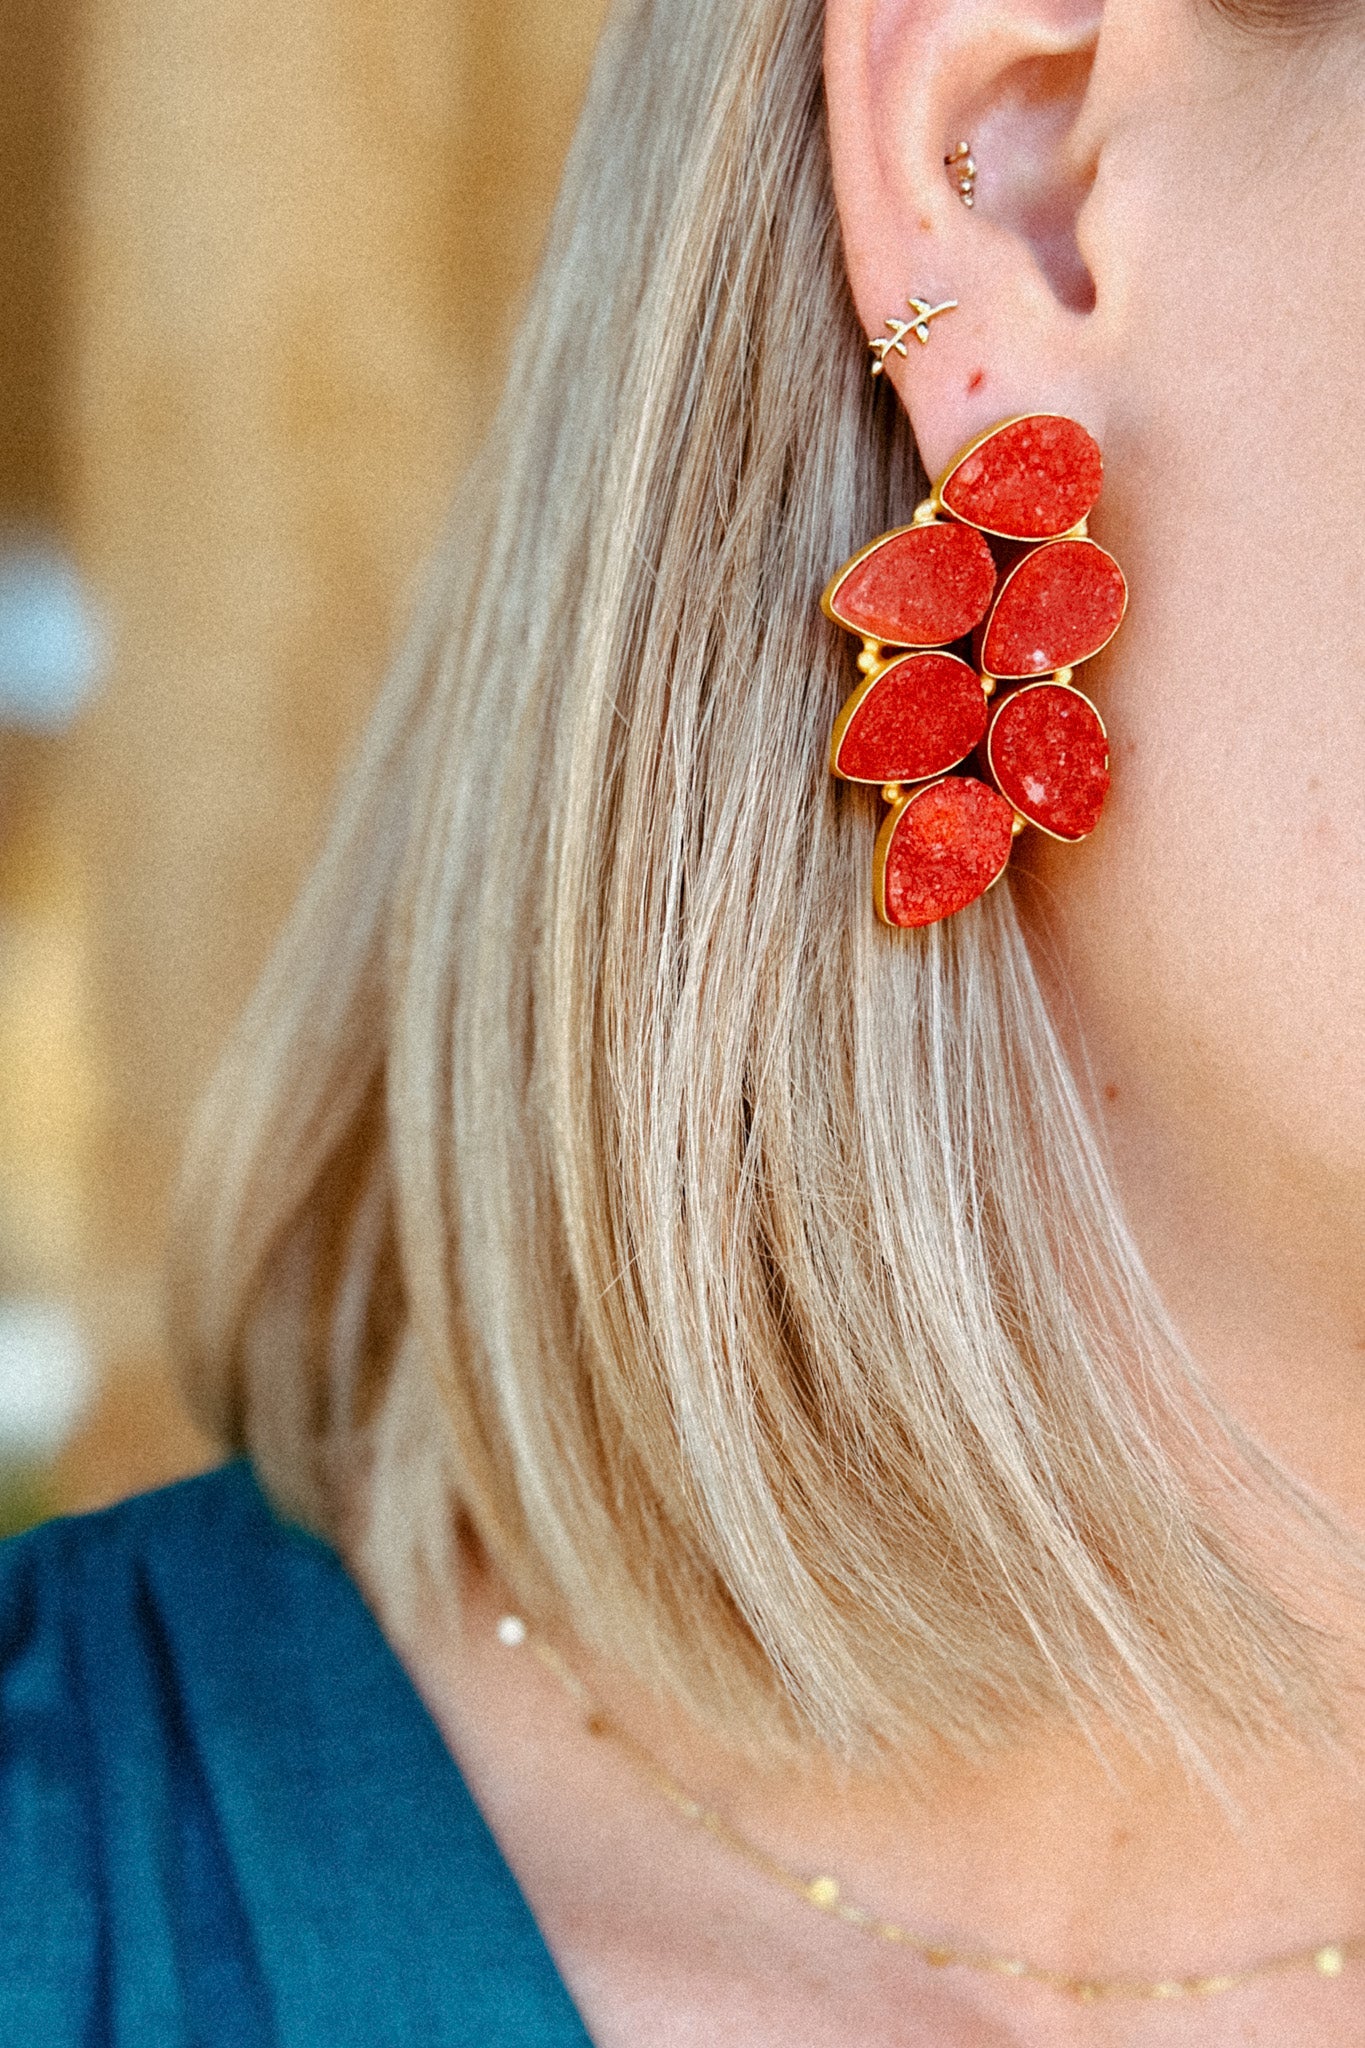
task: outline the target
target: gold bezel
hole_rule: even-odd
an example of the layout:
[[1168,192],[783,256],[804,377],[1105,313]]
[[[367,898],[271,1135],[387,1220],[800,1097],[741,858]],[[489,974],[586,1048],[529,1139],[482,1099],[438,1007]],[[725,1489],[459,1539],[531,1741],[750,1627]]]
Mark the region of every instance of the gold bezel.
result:
[[[939,525],[979,531],[970,527],[970,523],[950,518],[916,518],[876,536],[845,562],[829,581],[820,597],[820,607],[825,616],[843,630],[877,646],[893,647],[900,651],[926,651],[951,645],[952,641],[912,641],[884,639],[868,634],[864,627],[854,624],[839,613],[834,604],[835,594],[851,573],[885,544],[906,534]],[[964,639],[969,636],[965,633],[953,638]]]
[[998,585],[988,614],[975,631],[974,650],[978,655],[976,666],[981,674],[997,682],[1027,682],[1045,680],[1056,671],[1032,671],[1021,674],[1002,672],[988,666],[985,659],[987,643],[996,616],[1007,591],[1017,576],[1045,550],[1062,545],[1084,545],[1100,553],[1114,566],[1123,588],[1123,603],[1117,620],[1106,638],[1089,652],[1061,666],[1075,667],[1094,659],[1108,646],[1123,624],[1128,606],[1129,596],[1126,576],[1114,556],[1090,536],[1069,532],[1033,545],[1007,571]]
[[885,870],[892,839],[899,823],[909,805],[920,795],[948,778],[944,776],[911,787],[890,806],[879,827],[873,851],[873,898],[876,915],[883,924],[893,930],[915,929],[901,924],[887,916],[885,898]]
[[[902,925],[887,916],[885,902],[885,869],[893,835],[907,809],[930,790],[954,779],[950,772],[914,784],[891,805],[879,828],[873,852],[873,891],[874,907],[879,920],[891,930],[927,930],[930,925],[912,926]],[[1008,868],[1014,844],[1013,834],[1005,858],[996,874],[980,893],[983,897],[1001,878]],[[1008,803],[1002,792],[997,789],[995,793]],[[945,921],[941,918],[930,920],[930,924]]]
[[[1071,537],[1088,538],[1088,513],[1072,527],[1057,533],[1030,535],[1008,534],[965,518],[943,502],[942,494],[961,465],[982,446],[1006,429],[1032,419],[1061,419],[1089,434],[1083,423],[1051,410],[1036,410],[1009,416],[979,433],[959,450],[945,467],[933,487],[931,501],[936,510],[952,520],[999,539],[1030,545]],[[1101,463],[1103,471],[1103,453],[1101,449]]]
[[1042,688],[1061,689],[1079,698],[1094,715],[1105,743],[1105,770],[1110,771],[1109,735],[1103,717],[1091,698],[1071,682],[1058,680],[1056,673],[1028,680],[1003,698],[992,714],[985,738],[983,750],[984,762],[992,784],[1005,801],[1032,827],[1058,843],[1069,845],[1080,844],[1097,829],[1099,819],[1090,832],[1071,837],[1054,831],[1028,812],[1021,810],[1015,798],[1003,789],[993,758],[993,740],[996,725],[1011,704],[1023,695]]
[[[860,787],[884,787],[888,781],[911,781],[909,777],[855,777],[846,773],[837,765],[839,751],[849,726],[869,694],[891,669],[904,662],[918,660],[927,655],[936,654],[957,664],[973,676],[982,689],[983,701],[989,706],[989,696],[983,680],[971,663],[942,646],[898,650],[890,659],[880,663],[860,680],[843,704],[832,731],[829,752],[829,772],[837,778]],[[924,777],[914,779],[917,783],[940,779],[970,755],[981,742],[977,740],[952,762]]]

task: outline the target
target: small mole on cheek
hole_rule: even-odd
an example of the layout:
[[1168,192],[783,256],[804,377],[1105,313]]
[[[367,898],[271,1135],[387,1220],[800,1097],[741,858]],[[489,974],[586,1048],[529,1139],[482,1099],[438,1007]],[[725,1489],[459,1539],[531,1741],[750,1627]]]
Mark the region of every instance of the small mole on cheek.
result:
[[1104,1095],[1107,1102],[1116,1102],[1119,1098],[1120,1091],[1117,1085],[1113,1083],[1105,1084]]
[[928,216],[920,216],[918,224],[921,232],[927,234],[931,234],[935,231],[933,222]]
[[983,368],[977,368],[972,373],[968,380],[966,388],[969,395],[981,389],[986,380],[986,374]]

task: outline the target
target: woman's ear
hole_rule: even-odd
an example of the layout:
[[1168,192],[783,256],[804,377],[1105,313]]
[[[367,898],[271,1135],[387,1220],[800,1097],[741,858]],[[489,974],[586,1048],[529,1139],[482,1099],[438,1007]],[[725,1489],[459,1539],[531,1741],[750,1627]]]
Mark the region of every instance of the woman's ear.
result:
[[[931,475],[977,430],[1013,413],[1048,409],[1070,414],[1103,438],[1104,398],[1091,340],[1104,283],[1088,261],[1081,217],[1095,177],[1096,141],[1086,110],[1106,0],[827,0],[825,70],[835,187],[853,296],[869,338],[888,334],[890,320],[912,321],[907,299],[959,303],[930,324],[926,344],[909,329],[884,365],[906,408]],[[976,166],[974,205],[967,209],[945,159],[959,142],[969,142]]]

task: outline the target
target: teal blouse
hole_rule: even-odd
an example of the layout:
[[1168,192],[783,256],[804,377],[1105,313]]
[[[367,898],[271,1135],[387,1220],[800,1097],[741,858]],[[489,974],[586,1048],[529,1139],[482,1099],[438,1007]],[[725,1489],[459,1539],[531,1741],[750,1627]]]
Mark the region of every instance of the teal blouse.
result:
[[434,1724],[335,1554],[274,1515],[247,1466],[239,1463],[94,1516],[52,1523],[0,1547],[0,2006],[6,2040],[32,2048],[585,2048],[589,2040],[527,1907]]

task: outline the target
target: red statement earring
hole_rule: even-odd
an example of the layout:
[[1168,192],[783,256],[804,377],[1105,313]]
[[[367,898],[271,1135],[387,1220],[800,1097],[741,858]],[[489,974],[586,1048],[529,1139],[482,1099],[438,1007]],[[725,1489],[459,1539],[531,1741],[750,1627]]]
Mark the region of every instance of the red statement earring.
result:
[[[1097,709],[1072,683],[1073,669],[1105,647],[1123,619],[1128,591],[1116,561],[1088,537],[1086,522],[1103,484],[1100,448],[1081,425],[1058,414],[1032,414],[1006,420],[982,434],[954,459],[908,526],[878,537],[840,569],[821,598],[826,616],[861,639],[860,682],[839,713],[831,740],[830,771],[844,780],[880,786],[890,808],[877,837],[873,868],[875,910],[889,926],[916,927],[936,922],[973,902],[1004,872],[1015,836],[1029,823],[1061,840],[1081,840],[1095,827],[1109,784],[1108,739]],[[973,755],[982,774],[955,773]]]

